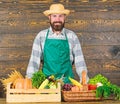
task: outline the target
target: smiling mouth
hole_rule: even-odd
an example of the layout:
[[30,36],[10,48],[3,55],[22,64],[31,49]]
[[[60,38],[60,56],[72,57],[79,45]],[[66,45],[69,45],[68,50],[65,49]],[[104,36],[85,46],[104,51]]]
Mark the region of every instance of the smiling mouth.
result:
[[59,22],[57,22],[53,24],[57,25],[61,25],[61,23]]

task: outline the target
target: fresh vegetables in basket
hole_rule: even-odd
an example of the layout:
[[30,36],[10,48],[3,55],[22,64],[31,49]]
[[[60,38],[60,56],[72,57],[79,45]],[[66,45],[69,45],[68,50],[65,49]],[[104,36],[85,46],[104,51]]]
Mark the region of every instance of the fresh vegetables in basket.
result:
[[89,80],[89,84],[94,84],[98,85],[97,89],[96,90],[96,97],[102,97],[107,98],[112,94],[116,97],[114,98],[120,100],[120,87],[116,85],[111,83],[106,77],[100,74],[98,74]]

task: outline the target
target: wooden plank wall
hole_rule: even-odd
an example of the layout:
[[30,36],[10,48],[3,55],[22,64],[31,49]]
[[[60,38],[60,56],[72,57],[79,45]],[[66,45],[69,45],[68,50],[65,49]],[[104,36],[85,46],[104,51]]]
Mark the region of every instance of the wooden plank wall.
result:
[[[47,17],[46,17],[41,13],[48,8],[51,3],[64,3],[65,7],[71,10],[72,14],[68,16],[66,24],[66,28],[73,30],[78,36],[81,42],[82,47],[85,58],[89,73],[90,78],[99,73],[101,73],[107,77],[108,77],[111,82],[115,84],[120,85],[120,1],[118,0],[0,0],[0,78],[5,77],[13,70],[15,69],[19,71],[24,75],[25,75],[26,70],[31,52],[32,44],[34,39],[36,35],[39,31],[48,27],[49,25]],[[0,85],[0,97],[5,97],[5,93],[4,92],[1,83]]]

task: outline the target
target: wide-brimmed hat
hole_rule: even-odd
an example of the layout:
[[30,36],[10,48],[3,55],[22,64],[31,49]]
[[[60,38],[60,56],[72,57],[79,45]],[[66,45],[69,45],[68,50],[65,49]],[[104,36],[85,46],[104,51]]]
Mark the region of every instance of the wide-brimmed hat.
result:
[[51,14],[63,14],[68,15],[70,12],[70,10],[63,8],[65,7],[61,4],[52,4],[50,7],[50,9],[43,12],[45,16],[49,16]]

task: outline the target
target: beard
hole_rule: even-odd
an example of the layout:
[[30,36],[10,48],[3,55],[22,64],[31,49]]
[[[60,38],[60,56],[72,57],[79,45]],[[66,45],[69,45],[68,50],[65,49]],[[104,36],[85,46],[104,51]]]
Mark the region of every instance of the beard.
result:
[[51,23],[50,21],[50,24],[53,30],[56,31],[61,31],[64,27],[64,23],[60,22],[62,21],[58,21],[56,22]]

